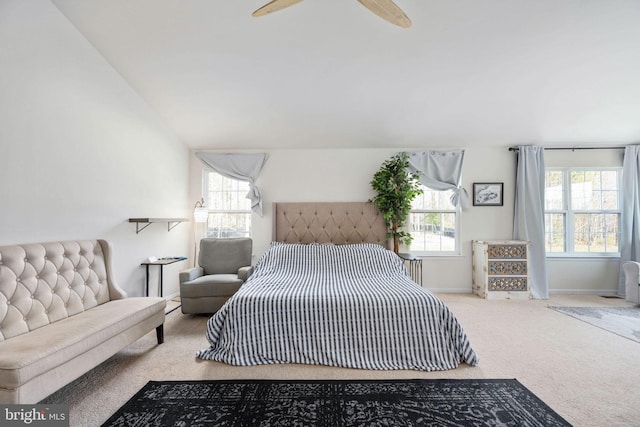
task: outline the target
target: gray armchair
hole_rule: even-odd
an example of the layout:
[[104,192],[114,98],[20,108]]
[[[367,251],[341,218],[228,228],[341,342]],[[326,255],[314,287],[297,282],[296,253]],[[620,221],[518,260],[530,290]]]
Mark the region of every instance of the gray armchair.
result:
[[252,254],[252,240],[248,238],[203,238],[200,242],[200,252],[198,258],[199,267],[192,268],[181,272],[179,276],[180,284],[181,309],[184,314],[209,313],[214,313],[236,292],[252,272],[251,262]]

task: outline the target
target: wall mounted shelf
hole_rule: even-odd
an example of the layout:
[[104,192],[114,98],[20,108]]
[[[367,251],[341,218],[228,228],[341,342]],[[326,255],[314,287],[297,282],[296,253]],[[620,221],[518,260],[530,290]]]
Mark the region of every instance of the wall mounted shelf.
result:
[[[187,222],[190,220],[187,218],[129,218],[128,222],[136,223],[136,234],[148,227],[152,223],[163,222],[167,222],[167,230],[169,231],[182,222]],[[146,224],[142,226],[141,224]]]

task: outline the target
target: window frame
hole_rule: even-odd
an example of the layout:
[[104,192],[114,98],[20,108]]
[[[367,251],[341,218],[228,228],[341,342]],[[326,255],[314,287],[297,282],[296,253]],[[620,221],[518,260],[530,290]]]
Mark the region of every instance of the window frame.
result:
[[214,170],[210,169],[204,169],[202,175],[202,187],[203,199],[205,200],[204,207],[206,207],[208,213],[205,225],[205,237],[216,237],[209,235],[209,219],[212,214],[244,214],[248,215],[249,227],[248,237],[252,237],[253,232],[251,203],[249,199],[247,199],[248,209],[230,209],[226,210],[222,209],[211,209],[209,197],[211,193],[209,183],[209,175],[214,174],[219,175],[223,181],[239,182],[244,182],[244,181],[226,177]]
[[[558,171],[562,172],[562,188],[563,192],[562,203],[562,208],[547,210],[545,205],[544,210],[545,221],[548,214],[560,214],[564,215],[564,231],[565,247],[563,252],[547,252],[547,237],[546,226],[545,229],[545,256],[548,258],[568,258],[572,259],[585,258],[619,258],[621,206],[623,195],[621,191],[622,181],[622,167],[545,167],[545,193],[546,191],[546,174],[550,171]],[[617,171],[617,181],[616,186],[618,206],[618,210],[604,209],[599,210],[571,209],[572,192],[571,173],[578,171],[600,172],[609,171]],[[576,252],[575,249],[574,217],[581,214],[598,214],[602,215],[613,214],[618,214],[618,252]]]
[[[455,221],[454,232],[454,249],[450,251],[439,251],[417,250],[411,248],[411,245],[408,246],[408,251],[415,255],[423,257],[456,257],[461,256],[461,238],[460,234],[461,212],[461,208],[457,206],[450,209],[414,209],[412,208],[409,215],[416,213],[419,214],[431,213],[448,214],[454,214]],[[438,190],[434,190],[421,183],[423,189],[425,192],[429,191],[438,192]],[[410,215],[407,226],[408,232],[411,232]]]

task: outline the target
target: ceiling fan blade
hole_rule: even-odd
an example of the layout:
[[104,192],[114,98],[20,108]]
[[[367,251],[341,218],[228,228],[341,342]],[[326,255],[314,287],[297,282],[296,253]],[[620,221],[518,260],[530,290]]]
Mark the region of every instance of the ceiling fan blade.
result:
[[303,0],[273,0],[265,5],[261,7],[252,13],[252,16],[256,17],[265,15],[288,7],[298,3]]
[[409,28],[412,24],[410,20],[402,10],[391,0],[358,0],[359,2],[381,18],[391,23],[399,26],[403,28]]

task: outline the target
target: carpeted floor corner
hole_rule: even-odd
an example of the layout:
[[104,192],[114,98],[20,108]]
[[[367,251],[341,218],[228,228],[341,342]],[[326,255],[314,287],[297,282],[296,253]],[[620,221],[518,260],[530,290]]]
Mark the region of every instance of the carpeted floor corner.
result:
[[325,427],[370,426],[502,426],[537,427],[570,426],[570,424],[515,379],[482,379],[472,380],[432,379],[410,380],[288,380],[150,381],[103,425],[111,427],[136,425],[189,426],[320,426]]
[[181,308],[181,301],[179,297],[175,297],[175,298],[168,300],[167,301],[165,311],[165,315],[167,315]]

